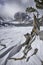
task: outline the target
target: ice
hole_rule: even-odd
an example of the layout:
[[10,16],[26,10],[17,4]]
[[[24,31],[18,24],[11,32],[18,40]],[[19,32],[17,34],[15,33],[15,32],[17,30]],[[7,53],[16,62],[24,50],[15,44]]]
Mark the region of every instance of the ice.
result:
[[[10,46],[12,46],[16,44],[21,44],[26,40],[24,36],[25,33],[29,32],[30,33],[33,27],[3,27],[5,28],[0,28],[0,44],[4,44],[8,47],[6,49],[2,51],[3,52]],[[22,64],[27,65],[41,65],[41,63],[39,59],[43,60],[43,41],[39,39],[39,36],[37,36],[35,40],[32,44],[33,45],[31,45],[33,49],[28,53],[28,56],[33,52],[35,48],[38,48],[38,50],[37,54],[30,58],[30,59],[27,63],[26,60],[15,61],[13,60],[9,60],[7,64],[7,65],[11,64],[9,65],[24,65]],[[23,48],[19,53],[12,57],[21,57],[23,54],[23,50],[22,52]],[[43,30],[43,27],[41,27],[41,30]],[[4,47],[0,46],[0,49]],[[0,61],[1,63],[1,59]],[[2,52],[0,52],[0,53],[1,53]],[[5,58],[4,57],[4,59],[5,59]]]

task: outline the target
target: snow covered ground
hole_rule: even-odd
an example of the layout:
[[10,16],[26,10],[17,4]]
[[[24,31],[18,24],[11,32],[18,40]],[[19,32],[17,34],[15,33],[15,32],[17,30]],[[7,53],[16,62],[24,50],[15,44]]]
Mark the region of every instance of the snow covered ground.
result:
[[[2,51],[0,51],[0,54],[6,50],[9,46],[12,46],[16,44],[22,44],[25,40],[24,34],[28,32],[30,33],[33,27],[16,27],[12,26],[14,27],[0,27],[0,44],[4,44],[8,47]],[[32,44],[32,48],[34,48],[28,53],[27,58],[31,53],[32,55],[32,53],[36,47],[37,48],[39,49],[36,55],[32,56],[28,62],[25,61],[27,60],[18,60],[20,61],[9,60],[7,63],[7,65],[41,65],[40,59],[43,60],[43,41],[40,40],[39,37],[38,35],[36,39]],[[14,56],[15,57],[21,57],[23,55],[22,51],[22,49],[19,53]],[[6,59],[5,58],[1,58],[3,59],[0,59],[0,65],[1,65],[2,60]],[[4,47],[0,46],[0,50],[1,49]],[[43,27],[41,27],[41,30],[43,30]]]

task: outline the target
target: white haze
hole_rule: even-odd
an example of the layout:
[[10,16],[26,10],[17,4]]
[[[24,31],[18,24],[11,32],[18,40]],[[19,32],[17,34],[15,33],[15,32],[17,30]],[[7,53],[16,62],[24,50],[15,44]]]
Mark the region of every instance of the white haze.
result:
[[[26,7],[30,6],[35,7],[35,5],[34,0],[24,0],[26,1],[22,0],[5,0],[4,4],[2,4],[4,5],[0,4],[0,15],[5,17],[8,16],[6,17],[10,16],[8,17],[14,17],[14,14],[19,11],[20,11],[24,12],[26,8]],[[42,14],[43,16],[43,10],[39,10],[38,8],[38,10],[41,16]],[[33,14],[29,14],[29,15],[33,17]]]
[[0,5],[0,15],[5,17],[8,16],[6,17],[10,16],[8,17],[13,17],[15,13],[19,11],[23,11],[23,8],[17,4],[10,4],[6,3],[3,7],[3,5]]

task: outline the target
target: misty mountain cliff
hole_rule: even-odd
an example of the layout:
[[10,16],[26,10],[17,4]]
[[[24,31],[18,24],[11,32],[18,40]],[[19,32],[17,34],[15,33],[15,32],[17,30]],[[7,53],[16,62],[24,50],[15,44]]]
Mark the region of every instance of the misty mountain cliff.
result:
[[[0,16],[0,26],[29,26],[33,25],[33,19],[31,19],[31,18],[27,13],[21,12],[17,12],[14,14],[14,18],[8,17],[4,18],[6,17]],[[38,19],[40,23],[40,25],[43,25],[43,16],[39,18]]]

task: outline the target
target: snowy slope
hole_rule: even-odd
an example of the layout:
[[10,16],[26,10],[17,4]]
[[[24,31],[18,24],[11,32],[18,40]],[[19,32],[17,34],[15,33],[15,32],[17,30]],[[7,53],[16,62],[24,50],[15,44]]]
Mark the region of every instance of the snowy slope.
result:
[[[0,54],[6,50],[9,46],[12,46],[16,44],[22,44],[25,40],[24,34],[28,32],[30,33],[32,29],[32,27],[4,27],[0,28],[0,44],[4,44],[8,47],[6,49],[1,52],[0,53]],[[38,48],[39,49],[37,54],[30,58],[30,59],[27,63],[26,60],[15,61],[13,60],[9,60],[7,64],[7,65],[11,64],[9,65],[24,65],[22,64],[27,65],[41,65],[40,59],[43,60],[43,52],[42,54],[43,50],[43,40],[42,42],[39,38],[39,36],[37,36],[35,41],[32,43],[32,47],[33,49],[28,53],[27,57],[33,52],[35,48]],[[22,51],[22,49],[19,53],[14,56],[15,57],[21,57],[23,55]],[[0,58],[0,65],[1,65],[2,60],[6,58],[2,58],[1,60]],[[41,30],[43,30],[43,27],[41,27]],[[0,49],[2,49],[2,46],[0,46]]]

